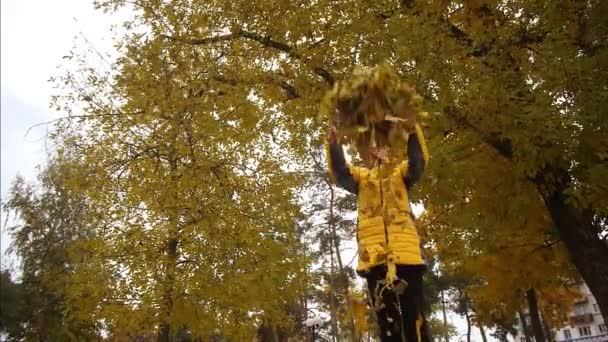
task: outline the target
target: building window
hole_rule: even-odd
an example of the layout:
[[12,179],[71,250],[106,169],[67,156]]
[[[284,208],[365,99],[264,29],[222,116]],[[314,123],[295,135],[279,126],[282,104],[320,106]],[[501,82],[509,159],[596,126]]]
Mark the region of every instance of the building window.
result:
[[606,325],[607,324],[602,324],[598,326],[599,328],[600,333],[604,333],[602,334],[608,333],[608,329]]
[[599,312],[598,305],[597,304],[593,304],[594,313],[595,312]]
[[569,329],[566,329],[562,332],[564,333],[564,337],[566,340],[570,340],[572,338],[571,333]]
[[525,337],[520,337],[520,342],[526,342],[526,341]]
[[581,303],[579,304],[575,304],[574,307],[574,313],[577,317],[578,316],[585,314],[585,305]]
[[589,326],[585,326],[587,327],[583,327],[579,328],[579,334],[582,336],[590,336],[591,334],[591,330]]

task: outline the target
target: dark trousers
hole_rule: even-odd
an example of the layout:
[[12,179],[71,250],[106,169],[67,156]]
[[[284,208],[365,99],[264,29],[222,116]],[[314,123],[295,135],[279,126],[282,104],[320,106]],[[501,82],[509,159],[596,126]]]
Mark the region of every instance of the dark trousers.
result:
[[[382,265],[373,268],[369,271],[362,275],[367,279],[368,287],[374,303],[374,307],[378,306],[382,307],[376,311],[377,320],[380,330],[380,338],[382,342],[425,342],[430,341],[423,313],[423,296],[422,277],[425,270],[425,265],[397,265],[397,274],[398,278],[407,282],[407,286],[402,294],[397,294],[393,291],[387,289],[380,294],[383,285],[377,282],[384,280],[386,276],[386,266]],[[403,336],[406,340],[401,340]],[[378,300],[380,295],[381,301]]]

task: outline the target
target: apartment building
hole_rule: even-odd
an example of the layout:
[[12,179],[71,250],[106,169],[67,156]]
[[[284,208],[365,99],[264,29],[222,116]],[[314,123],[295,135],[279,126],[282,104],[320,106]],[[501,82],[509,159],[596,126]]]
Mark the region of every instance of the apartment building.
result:
[[[569,315],[569,324],[562,328],[552,330],[555,342],[564,342],[568,341],[579,342],[604,342],[608,341],[608,330],[599,309],[597,302],[584,282],[582,282],[576,285],[583,296],[581,299],[574,303],[572,310]],[[526,342],[521,323],[518,328],[518,333],[515,337],[515,342]],[[527,326],[531,326],[529,315],[525,315]]]

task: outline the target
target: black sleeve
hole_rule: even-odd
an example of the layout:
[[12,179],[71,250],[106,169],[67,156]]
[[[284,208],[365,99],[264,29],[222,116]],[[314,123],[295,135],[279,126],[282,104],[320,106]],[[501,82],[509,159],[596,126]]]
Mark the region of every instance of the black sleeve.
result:
[[408,146],[407,150],[408,156],[408,166],[407,173],[404,179],[405,184],[407,189],[412,188],[416,182],[420,179],[425,167],[425,163],[420,142],[416,134],[412,133],[409,137],[408,142]]
[[330,170],[333,175],[335,183],[339,186],[348,191],[356,195],[358,194],[358,184],[350,172],[345,160],[344,153],[341,145],[337,144],[330,144],[329,146]]

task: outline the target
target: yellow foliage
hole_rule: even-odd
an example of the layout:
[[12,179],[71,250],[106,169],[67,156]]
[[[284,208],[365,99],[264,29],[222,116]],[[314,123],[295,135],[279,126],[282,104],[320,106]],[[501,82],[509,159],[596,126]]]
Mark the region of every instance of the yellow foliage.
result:
[[[55,135],[59,153],[74,154],[86,164],[69,187],[86,195],[105,222],[93,251],[99,255],[91,264],[118,280],[108,294],[139,302],[137,312],[105,305],[98,317],[147,324],[171,311],[162,296],[191,298],[191,305],[219,312],[214,322],[237,334],[234,322],[251,327],[268,311],[277,319],[280,306],[301,291],[300,274],[307,261],[292,225],[298,213],[297,195],[303,184],[303,159],[322,142],[326,121],[318,119],[318,105],[324,94],[359,65],[376,65],[389,61],[398,75],[410,81],[431,112],[427,138],[435,155],[411,198],[422,201],[428,211],[426,221],[430,244],[448,272],[466,272],[479,278],[481,285],[470,290],[480,303],[515,302],[508,290],[531,286],[554,289],[556,277],[572,275],[560,238],[564,238],[545,202],[553,194],[575,219],[588,209],[598,218],[608,215],[607,176],[608,128],[603,109],[608,106],[606,90],[605,2],[554,2],[522,1],[502,2],[478,0],[461,4],[447,1],[357,2],[314,1],[297,6],[288,1],[154,1],[130,2],[134,19],[128,23],[126,37],[118,39],[123,48],[109,75],[101,74],[74,59],[80,77],[70,73],[59,81],[69,94],[56,98],[53,105],[74,115],[74,120],[59,121]],[[127,5],[123,0],[97,0],[102,9],[114,10]],[[571,232],[585,238],[592,227],[586,226]],[[368,113],[382,113],[377,104],[369,105]],[[244,307],[256,314],[243,317]],[[177,241],[175,254],[167,246]],[[188,320],[178,314],[175,322]],[[86,121],[78,127],[76,118]]]
[[370,149],[383,148],[388,152],[392,159],[403,160],[406,156],[406,150],[408,134],[414,131],[417,116],[422,114],[422,99],[408,83],[401,81],[392,68],[384,64],[372,69],[368,68],[356,68],[350,78],[336,83],[321,102],[321,113],[337,126],[338,142],[353,145],[357,150],[361,158],[366,160],[370,157]]
[[369,312],[368,307],[364,299],[359,297],[354,297],[354,295],[351,299],[351,303],[352,311],[354,319],[356,332],[357,334],[361,334],[369,330],[368,319]]

